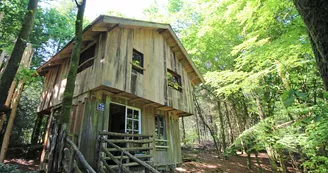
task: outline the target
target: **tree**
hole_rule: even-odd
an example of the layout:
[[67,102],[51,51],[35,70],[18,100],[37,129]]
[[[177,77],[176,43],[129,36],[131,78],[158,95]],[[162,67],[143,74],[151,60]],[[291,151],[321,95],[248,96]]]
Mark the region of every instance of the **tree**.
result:
[[3,107],[7,97],[9,89],[19,66],[19,62],[21,61],[27,42],[34,23],[34,19],[36,12],[37,8],[38,0],[29,0],[28,6],[27,9],[22,26],[10,58],[9,59],[6,67],[2,74],[0,74],[0,109]]
[[79,2],[76,0],[75,1],[78,9],[76,18],[75,29],[75,35],[70,63],[69,72],[68,71],[67,82],[65,88],[61,110],[61,114],[56,124],[55,131],[58,135],[58,136],[54,142],[55,147],[57,151],[51,151],[55,153],[49,154],[54,157],[49,161],[49,166],[48,168],[50,172],[58,172],[59,170],[58,165],[60,165],[61,160],[60,156],[63,156],[59,153],[64,152],[60,150],[63,149],[64,141],[65,141],[67,128],[69,124],[72,106],[73,94],[75,86],[75,82],[78,65],[81,48],[82,40],[82,35],[83,19],[86,2],[86,0],[82,0]]
[[328,43],[326,31],[326,27],[328,26],[327,13],[328,1],[312,0],[293,0],[295,6],[302,18],[307,28],[308,33],[310,40],[312,48],[321,77],[323,81],[326,91],[328,91],[328,52],[327,47]]

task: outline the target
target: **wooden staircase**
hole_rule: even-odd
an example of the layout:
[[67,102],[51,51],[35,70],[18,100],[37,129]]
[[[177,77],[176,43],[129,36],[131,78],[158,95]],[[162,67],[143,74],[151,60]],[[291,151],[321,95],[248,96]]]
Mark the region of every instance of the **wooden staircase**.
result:
[[99,172],[103,173],[108,172],[114,173],[124,171],[122,172],[130,173],[142,169],[146,172],[160,173],[152,166],[152,155],[151,150],[154,148],[149,144],[153,143],[152,135],[133,134],[117,133],[103,131],[99,133],[99,142],[100,140],[99,149],[99,153],[98,168]]

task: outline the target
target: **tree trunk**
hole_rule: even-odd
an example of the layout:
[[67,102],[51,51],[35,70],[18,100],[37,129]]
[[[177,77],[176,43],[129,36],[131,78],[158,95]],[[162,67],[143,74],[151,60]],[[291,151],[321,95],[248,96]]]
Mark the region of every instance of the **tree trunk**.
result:
[[230,144],[233,144],[234,140],[232,125],[230,120],[230,116],[227,104],[227,102],[224,102],[225,109],[225,113],[227,120],[229,131],[228,130],[230,139]]
[[5,160],[6,153],[8,149],[9,141],[12,129],[14,122],[14,121],[16,114],[17,107],[24,87],[24,82],[22,81],[20,81],[17,87],[16,91],[15,96],[13,99],[12,110],[10,115],[8,124],[6,130],[3,140],[1,148],[0,159],[0,163],[4,163],[4,158]]
[[261,166],[258,156],[258,152],[255,153],[256,160],[258,167],[258,169],[259,173],[263,173],[263,168]]
[[[25,83],[24,79],[20,81],[19,80],[18,85],[12,97],[12,94],[9,99],[8,97],[5,104],[9,106],[10,100],[11,102],[10,106],[12,110],[11,110],[8,122],[5,133],[3,137],[2,145],[1,146],[0,159],[0,163],[3,163],[8,149],[9,141],[12,130],[12,129],[16,115],[17,106],[18,106]],[[21,64],[22,64],[24,68],[29,68],[33,54],[33,50],[31,45],[30,44],[24,52],[24,56],[21,60]],[[12,88],[14,91],[14,89],[16,82],[13,82]]]
[[184,121],[184,117],[181,117],[182,125],[182,132],[183,130],[182,140],[185,147],[186,145],[186,134]]
[[64,141],[67,133],[67,129],[69,125],[72,106],[73,96],[75,86],[76,74],[77,72],[82,42],[82,28],[84,12],[85,10],[86,0],[82,0],[81,5],[75,0],[76,4],[78,8],[76,20],[75,25],[75,35],[70,63],[69,71],[67,77],[67,82],[64,91],[60,117],[58,117],[57,124],[55,124],[55,128],[54,133],[59,135],[53,139],[52,148],[49,155],[49,172],[61,172],[62,167],[61,165],[63,157]]
[[247,156],[247,163],[248,169],[250,169],[251,171],[252,167],[251,154],[251,152],[249,151],[246,152]]
[[72,53],[70,63],[69,71],[67,77],[67,82],[65,88],[65,90],[63,96],[62,108],[60,109],[62,110],[61,115],[59,118],[59,122],[62,123],[66,123],[68,124],[70,120],[70,116],[72,107],[73,96],[75,85],[76,75],[78,68],[79,59],[81,50],[82,40],[82,29],[83,19],[85,7],[86,0],[83,0],[81,5],[78,5],[78,11],[75,26],[76,26],[75,31],[75,40],[74,38]]
[[[223,116],[221,110],[221,103],[219,99],[218,101],[217,105],[218,103],[219,118],[220,122],[221,134],[222,142],[223,152],[225,153],[226,147],[226,143],[225,138],[226,138],[225,134],[225,130],[224,125]],[[224,153],[224,158],[227,159],[226,154],[225,155]]]
[[293,0],[294,3],[307,28],[312,47],[315,57],[317,65],[323,81],[326,91],[328,91],[328,47],[327,28],[328,24],[327,15],[327,11],[328,1],[316,0]]
[[3,50],[0,56],[0,74],[1,72],[1,67],[4,60],[4,59],[6,52]]
[[[231,105],[232,111],[236,119],[237,128],[239,132],[240,135],[242,133],[244,128],[242,127],[243,125],[241,123],[240,117],[238,115],[235,102],[233,101],[235,100],[231,100]],[[242,147],[242,153],[246,153],[246,150],[244,142],[242,138],[240,138],[241,143]]]
[[265,115],[261,102],[260,97],[256,95],[255,97],[256,103],[258,110],[261,122],[263,119],[264,121]]
[[274,152],[271,146],[267,147],[266,146],[267,155],[268,153],[270,163],[272,170],[273,173],[277,172],[277,168],[278,168],[276,161],[276,156],[275,158]]
[[21,61],[27,42],[34,23],[34,19],[37,8],[38,0],[29,0],[27,9],[22,26],[12,52],[11,56],[8,61],[7,65],[3,72],[3,73],[0,74],[0,108],[4,107],[4,104],[6,100],[10,86],[14,79],[15,75],[17,72],[19,66],[19,62]]
[[198,136],[198,143],[201,144],[200,131],[198,118],[197,114],[195,114],[196,120],[197,136]]
[[215,146],[216,148],[218,158],[222,157],[221,156],[221,151],[219,141],[217,136],[217,132],[214,129],[206,120],[202,113],[202,111],[195,96],[194,94],[194,96],[195,106],[200,117],[203,123],[210,132],[212,138]]

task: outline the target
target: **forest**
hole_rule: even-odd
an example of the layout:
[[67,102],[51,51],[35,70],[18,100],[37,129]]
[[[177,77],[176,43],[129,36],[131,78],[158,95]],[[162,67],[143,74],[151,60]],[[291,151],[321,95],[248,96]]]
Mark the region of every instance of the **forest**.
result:
[[[144,20],[171,24],[196,66],[204,77],[206,82],[195,88],[193,93],[196,115],[180,118],[180,134],[183,148],[191,148],[198,146],[213,147],[218,158],[228,160],[238,152],[245,153],[248,157],[248,169],[252,169],[256,172],[265,172],[261,166],[252,167],[250,156],[266,153],[269,159],[270,172],[289,172],[288,167],[292,167],[295,172],[328,172],[328,152],[326,148],[328,139],[328,109],[327,105],[328,93],[327,75],[328,71],[326,53],[327,48],[325,30],[327,22],[327,13],[324,9],[328,7],[328,3],[319,1],[281,0],[168,0],[165,4],[155,0],[152,5],[143,10]],[[37,75],[35,70],[70,41],[74,36],[77,8],[75,2],[62,0],[55,6],[47,5],[50,1],[40,0],[28,40],[35,51],[29,68],[21,67],[15,77],[15,81],[23,80],[25,84],[22,92],[9,142],[9,148],[21,148],[41,144],[47,123],[47,119],[39,120],[36,111],[43,85],[43,79]],[[14,49],[17,36],[20,31],[29,0],[2,0],[0,4],[0,48],[1,56],[0,69],[4,69],[6,63]],[[8,117],[1,115],[0,140],[3,141],[8,123]],[[135,18],[115,11],[108,11],[107,15]],[[8,170],[16,169],[0,165],[0,169]],[[83,19],[83,27],[90,21]],[[40,129],[35,128],[37,123],[41,124]],[[0,80],[4,80],[1,73]],[[27,154],[28,150],[21,152]]]

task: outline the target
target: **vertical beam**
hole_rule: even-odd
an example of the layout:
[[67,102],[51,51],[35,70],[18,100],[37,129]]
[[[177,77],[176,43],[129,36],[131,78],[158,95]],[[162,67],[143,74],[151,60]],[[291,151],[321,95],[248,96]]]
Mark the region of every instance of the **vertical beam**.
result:
[[43,149],[41,154],[40,161],[40,170],[44,170],[46,169],[46,165],[45,161],[46,155],[47,146],[50,134],[50,130],[52,129],[50,129],[53,118],[53,116],[54,112],[52,110],[48,121],[48,123],[46,133],[44,139]]
[[32,144],[37,144],[38,142],[38,141],[40,134],[40,129],[42,124],[43,116],[45,115],[41,114],[37,114],[37,117],[36,118],[34,127],[32,136],[31,141]]

